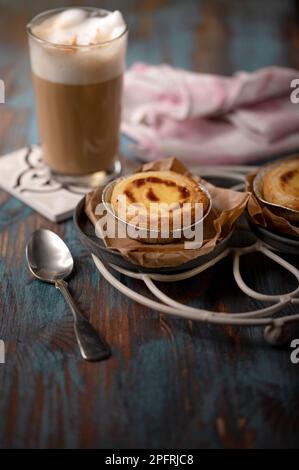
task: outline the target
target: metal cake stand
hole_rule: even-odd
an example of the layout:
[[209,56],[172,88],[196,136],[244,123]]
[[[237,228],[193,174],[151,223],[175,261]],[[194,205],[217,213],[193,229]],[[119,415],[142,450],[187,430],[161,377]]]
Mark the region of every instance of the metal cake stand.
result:
[[[201,262],[194,267],[178,272],[146,272],[136,270],[114,260],[110,262],[103,258],[102,252],[97,252],[89,245],[95,265],[103,277],[113,286],[126,296],[139,303],[162,313],[196,321],[207,322],[220,325],[253,326],[264,328],[264,336],[267,342],[273,345],[280,345],[288,341],[289,325],[299,321],[299,314],[283,315],[283,309],[289,305],[299,305],[299,270],[280,256],[280,253],[299,254],[299,241],[273,233],[267,230],[249,224],[255,236],[248,229],[244,230],[237,227],[237,237],[233,237],[205,262]],[[228,312],[210,311],[185,305],[171,298],[158,288],[155,281],[164,282],[176,282],[190,278],[210,268],[229,255],[232,255],[234,279],[242,292],[256,300],[266,302],[267,306],[257,310],[229,314]],[[243,280],[240,270],[240,258],[245,254],[254,252],[261,253],[292,274],[298,282],[298,286],[292,291],[277,295],[269,295],[258,292],[249,287]],[[239,190],[244,189],[244,177],[248,172],[253,171],[255,167],[241,166],[219,167],[203,167],[193,170],[194,174],[199,173],[202,177],[217,184]],[[116,277],[117,273],[143,281],[155,299],[155,301],[129,288]],[[236,238],[241,240],[241,244],[236,243]]]

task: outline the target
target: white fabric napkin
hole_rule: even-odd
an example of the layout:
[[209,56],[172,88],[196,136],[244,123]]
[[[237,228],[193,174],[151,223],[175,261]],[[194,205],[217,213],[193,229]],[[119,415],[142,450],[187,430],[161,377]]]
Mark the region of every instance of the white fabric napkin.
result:
[[160,159],[166,156],[174,155],[190,165],[203,164],[207,165],[220,164],[232,164],[237,165],[252,162],[299,150],[299,104],[291,103],[292,81],[299,77],[299,71],[275,66],[264,68],[252,73],[240,72],[231,77],[194,73],[162,64],[158,66],[137,63],[126,72],[125,79],[122,131],[136,141],[137,153],[148,160]]

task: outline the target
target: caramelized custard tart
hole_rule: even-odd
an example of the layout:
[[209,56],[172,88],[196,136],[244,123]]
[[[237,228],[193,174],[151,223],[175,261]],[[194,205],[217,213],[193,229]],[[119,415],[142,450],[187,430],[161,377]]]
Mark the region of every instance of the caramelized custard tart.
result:
[[263,181],[263,195],[265,200],[271,203],[280,205],[293,210],[299,211],[299,155],[298,157],[281,163],[265,174]]
[[[152,224],[154,218],[158,219],[159,229],[163,224],[167,217],[174,222],[175,218],[181,220],[185,213],[189,212],[190,225],[196,221],[196,214],[195,207],[196,203],[201,203],[203,211],[202,216],[206,214],[210,206],[210,199],[207,191],[192,178],[172,171],[149,171],[145,172],[136,173],[116,183],[113,189],[111,197],[111,205],[116,215],[123,219],[125,217],[127,222],[134,220],[134,225],[141,227],[148,227],[149,221],[149,212]],[[136,220],[136,211],[133,209],[138,209],[138,214]]]

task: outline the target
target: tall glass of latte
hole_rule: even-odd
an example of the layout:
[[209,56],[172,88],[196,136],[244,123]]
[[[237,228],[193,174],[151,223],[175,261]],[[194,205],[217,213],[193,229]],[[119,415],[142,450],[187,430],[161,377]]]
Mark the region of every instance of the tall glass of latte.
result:
[[94,186],[103,184],[120,173],[119,144],[121,109],[122,82],[125,65],[125,59],[128,30],[121,13],[117,11],[111,12],[96,8],[83,7],[51,10],[36,16],[27,27],[29,40],[31,63],[35,89],[38,123],[44,160],[52,173],[53,178],[63,183],[88,186]]

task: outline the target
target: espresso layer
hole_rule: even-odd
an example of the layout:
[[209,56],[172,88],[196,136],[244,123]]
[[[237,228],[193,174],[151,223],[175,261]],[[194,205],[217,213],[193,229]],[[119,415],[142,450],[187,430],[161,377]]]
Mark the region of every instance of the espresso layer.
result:
[[70,85],[51,82],[34,75],[34,81],[36,93],[36,102],[40,135],[43,148],[44,159],[51,169],[59,173],[69,175],[83,175],[102,170],[110,171],[113,167],[118,152],[119,140],[120,116],[121,112],[120,106],[122,85],[122,75],[112,79],[95,84],[83,85]]

